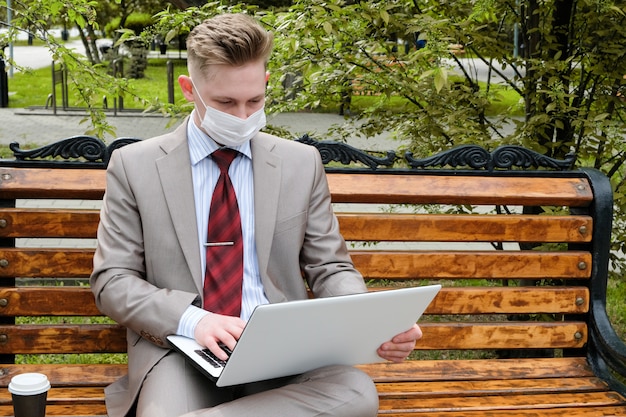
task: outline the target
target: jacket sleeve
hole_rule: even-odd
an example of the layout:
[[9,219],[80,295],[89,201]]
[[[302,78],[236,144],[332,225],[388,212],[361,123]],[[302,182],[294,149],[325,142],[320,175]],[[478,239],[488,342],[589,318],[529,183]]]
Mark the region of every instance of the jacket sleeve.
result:
[[359,293],[367,290],[361,274],[355,269],[347,249],[346,243],[341,235],[338,222],[333,210],[331,202],[331,196],[324,168],[318,151],[314,148],[312,165],[314,174],[311,189],[305,235],[300,256],[301,267],[309,287],[317,297],[323,297]]

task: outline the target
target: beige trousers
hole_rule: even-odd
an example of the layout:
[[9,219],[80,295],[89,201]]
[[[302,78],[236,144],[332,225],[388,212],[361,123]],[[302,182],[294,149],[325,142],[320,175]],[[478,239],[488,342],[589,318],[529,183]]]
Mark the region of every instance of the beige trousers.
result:
[[374,384],[367,374],[352,367],[344,366],[336,366],[326,367],[293,377],[289,377],[232,387],[218,388],[209,380],[201,374],[178,353],[172,352],[157,364],[149,374],[143,385],[137,404],[137,417],[218,417],[280,417],[331,416],[376,417],[378,409],[378,395]]

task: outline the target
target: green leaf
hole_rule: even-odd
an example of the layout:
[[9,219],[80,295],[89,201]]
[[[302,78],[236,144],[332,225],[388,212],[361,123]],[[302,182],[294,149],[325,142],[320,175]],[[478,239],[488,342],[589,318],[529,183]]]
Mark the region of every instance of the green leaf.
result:
[[390,17],[388,12],[384,9],[380,11],[380,16],[381,18],[385,23],[387,26],[389,23]]
[[444,69],[439,67],[434,70],[434,82],[435,88],[438,93],[443,89],[443,87],[447,85],[447,71]]
[[172,29],[168,31],[165,37],[165,42],[168,43],[173,39],[178,36],[178,32],[177,28],[172,28]]

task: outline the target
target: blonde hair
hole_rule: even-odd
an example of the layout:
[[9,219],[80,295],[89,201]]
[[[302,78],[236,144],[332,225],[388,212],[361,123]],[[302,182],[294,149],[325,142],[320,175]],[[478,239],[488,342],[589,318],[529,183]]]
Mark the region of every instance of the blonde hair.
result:
[[239,66],[262,59],[267,65],[273,44],[273,35],[267,31],[251,16],[239,13],[237,14],[222,14],[206,20],[194,28],[190,33],[187,40],[188,67],[190,75],[206,77],[209,73],[210,65],[222,65]]

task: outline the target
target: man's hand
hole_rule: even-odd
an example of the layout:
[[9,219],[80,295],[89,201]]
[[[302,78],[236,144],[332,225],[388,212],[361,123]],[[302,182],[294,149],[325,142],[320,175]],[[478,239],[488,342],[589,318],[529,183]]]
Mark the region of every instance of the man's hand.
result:
[[394,362],[403,362],[413,350],[415,346],[416,341],[422,337],[422,331],[416,323],[411,329],[397,335],[387,342],[383,343],[377,351],[378,355],[382,358]]
[[203,346],[205,346],[219,358],[225,360],[229,357],[218,345],[220,342],[227,346],[230,350],[234,349],[236,343],[244,329],[245,323],[241,318],[210,313],[199,321],[195,329],[194,336],[197,342]]

